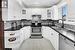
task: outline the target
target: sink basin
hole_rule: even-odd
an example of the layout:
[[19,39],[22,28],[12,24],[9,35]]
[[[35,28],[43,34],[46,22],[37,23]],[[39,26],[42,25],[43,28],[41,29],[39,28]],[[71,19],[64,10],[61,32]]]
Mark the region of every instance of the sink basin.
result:
[[17,0],[17,1],[20,5],[25,7],[28,8],[45,8],[50,7],[54,5],[59,3],[61,0]]
[[61,30],[63,28],[55,27],[57,26],[53,27],[54,28],[57,30]]

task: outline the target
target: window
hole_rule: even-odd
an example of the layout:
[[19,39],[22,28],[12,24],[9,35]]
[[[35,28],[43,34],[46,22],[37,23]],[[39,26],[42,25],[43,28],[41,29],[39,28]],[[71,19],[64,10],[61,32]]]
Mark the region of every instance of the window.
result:
[[7,8],[8,6],[8,0],[2,0],[2,8]]
[[62,17],[66,16],[67,14],[67,5],[66,5],[62,7]]

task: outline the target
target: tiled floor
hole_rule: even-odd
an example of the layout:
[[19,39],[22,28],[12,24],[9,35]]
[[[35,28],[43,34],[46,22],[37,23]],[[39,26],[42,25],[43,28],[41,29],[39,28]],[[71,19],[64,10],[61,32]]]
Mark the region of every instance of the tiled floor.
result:
[[42,38],[43,39],[27,39],[27,40],[23,42],[21,46],[18,50],[55,50],[50,41],[46,39]]

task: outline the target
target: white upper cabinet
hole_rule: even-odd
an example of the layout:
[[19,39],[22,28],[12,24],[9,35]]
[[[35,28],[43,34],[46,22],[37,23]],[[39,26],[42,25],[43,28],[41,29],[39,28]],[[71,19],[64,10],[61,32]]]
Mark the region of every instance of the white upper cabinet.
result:
[[53,20],[58,20],[59,19],[58,16],[58,7],[55,5],[50,8],[51,13],[51,17],[49,17]]
[[22,9],[17,3],[15,0],[10,1],[12,0],[8,0],[8,19],[6,20],[20,20],[21,19],[21,15],[22,13],[21,14]]

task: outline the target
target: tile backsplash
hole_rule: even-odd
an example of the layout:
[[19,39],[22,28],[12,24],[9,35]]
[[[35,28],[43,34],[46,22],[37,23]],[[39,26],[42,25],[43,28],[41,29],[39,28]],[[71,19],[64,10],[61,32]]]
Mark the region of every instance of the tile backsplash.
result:
[[7,29],[12,27],[11,23],[12,24],[14,22],[18,23],[17,24],[18,27],[20,25],[20,21],[6,21],[4,24],[4,29]]

